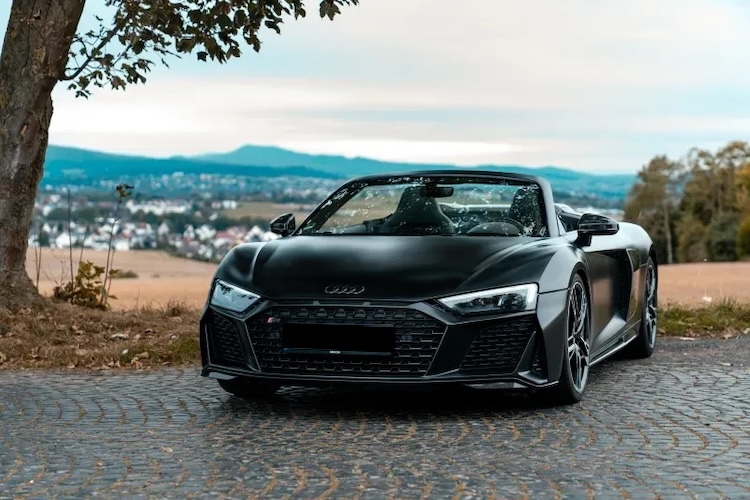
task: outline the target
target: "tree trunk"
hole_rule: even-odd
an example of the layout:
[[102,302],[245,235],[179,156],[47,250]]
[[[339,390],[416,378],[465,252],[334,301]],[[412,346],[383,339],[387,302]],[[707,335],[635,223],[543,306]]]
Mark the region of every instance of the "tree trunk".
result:
[[25,269],[26,255],[36,193],[42,176],[52,112],[52,91],[64,72],[69,50],[86,0],[13,0],[10,17],[0,57],[0,306],[12,309],[40,304],[41,300]]

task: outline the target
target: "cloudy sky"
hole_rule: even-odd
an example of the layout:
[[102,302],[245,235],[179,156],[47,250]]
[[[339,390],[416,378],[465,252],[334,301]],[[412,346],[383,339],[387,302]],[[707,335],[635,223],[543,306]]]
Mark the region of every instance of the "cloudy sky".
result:
[[750,139],[750,1],[746,0],[424,0],[363,0],[360,6],[346,9],[334,22],[317,18],[316,2],[309,5],[310,17],[301,21],[288,20],[281,37],[267,31],[260,55],[248,49],[244,58],[224,66],[187,60],[153,72],[147,85],[131,88],[126,92],[99,91],[88,101],[76,99],[61,86],[55,92],[56,105],[51,137],[53,143],[156,156],[230,150],[244,144],[271,144],[302,151],[355,155],[394,160],[451,162],[456,164],[507,163],[530,165],[555,165],[600,172],[633,172],[655,154],[683,155],[691,146],[715,148],[732,139]]

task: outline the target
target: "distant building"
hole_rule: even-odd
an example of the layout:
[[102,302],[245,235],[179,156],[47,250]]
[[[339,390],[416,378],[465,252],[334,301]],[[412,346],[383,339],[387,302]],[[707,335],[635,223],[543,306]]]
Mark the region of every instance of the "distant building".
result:
[[168,201],[160,200],[150,201],[142,203],[138,203],[133,200],[129,200],[125,205],[131,214],[134,214],[138,212],[150,213],[159,216],[172,213],[185,213],[189,208],[188,204],[178,201]]

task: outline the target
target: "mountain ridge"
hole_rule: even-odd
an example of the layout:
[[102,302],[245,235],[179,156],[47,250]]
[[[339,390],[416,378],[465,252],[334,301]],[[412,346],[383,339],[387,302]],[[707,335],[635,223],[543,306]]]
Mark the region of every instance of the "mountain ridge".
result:
[[[405,166],[411,170],[435,168],[491,170],[504,169],[522,169],[530,171],[544,171],[552,173],[574,173],[580,175],[611,178],[616,177],[635,178],[635,174],[584,172],[571,168],[554,165],[542,165],[534,166],[514,164],[478,164],[467,166],[459,166],[449,163],[440,163],[379,160],[358,155],[351,157],[342,155],[305,153],[274,146],[246,144],[228,152],[214,152],[188,156],[175,155],[170,158],[179,159],[189,159],[234,164],[250,165],[261,162],[265,165],[281,166],[291,163],[301,162],[306,164],[319,161],[349,163],[365,162],[368,164],[390,166],[394,165]],[[253,155],[265,155],[260,158],[254,160]],[[272,160],[268,155],[280,155]],[[364,172],[365,175],[372,172]]]
[[189,156],[177,155],[164,158],[157,158],[141,155],[128,155],[67,146],[49,145],[45,164],[44,183],[58,183],[80,179],[107,179],[135,177],[145,175],[167,175],[175,173],[233,175],[253,177],[273,177],[292,176],[331,179],[344,179],[364,175],[432,169],[454,169],[470,172],[474,170],[502,171],[537,175],[548,179],[555,190],[610,199],[624,199],[630,187],[635,181],[635,174],[616,174],[583,172],[569,168],[550,165],[535,167],[511,164],[503,165],[484,164],[466,167],[449,164],[383,161],[364,157],[346,157],[339,155],[321,155],[298,152],[278,147],[248,144],[224,153],[207,153]]

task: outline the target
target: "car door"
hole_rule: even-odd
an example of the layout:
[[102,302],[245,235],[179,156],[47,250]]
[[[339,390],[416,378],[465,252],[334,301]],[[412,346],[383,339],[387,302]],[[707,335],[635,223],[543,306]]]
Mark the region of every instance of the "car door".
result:
[[[636,311],[633,291],[639,289],[638,283],[639,253],[635,247],[629,248],[625,237],[619,232],[613,235],[593,236],[590,245],[581,247],[585,254],[589,269],[591,303],[592,337],[591,352],[593,356],[607,349],[614,343],[618,342]],[[574,241],[577,237],[577,231],[568,226],[567,228],[561,223],[566,237]]]

